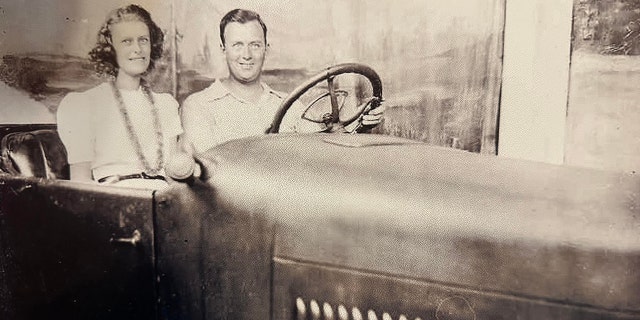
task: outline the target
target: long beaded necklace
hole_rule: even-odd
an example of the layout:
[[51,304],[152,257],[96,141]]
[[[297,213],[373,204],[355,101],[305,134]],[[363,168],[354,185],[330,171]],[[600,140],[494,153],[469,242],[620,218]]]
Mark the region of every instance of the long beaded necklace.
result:
[[127,111],[120,91],[117,87],[114,81],[109,81],[118,105],[119,110],[123,118],[130,141],[132,141],[135,151],[140,161],[145,169],[144,173],[151,176],[158,175],[162,169],[163,165],[163,136],[160,123],[157,106],[155,104],[148,85],[143,79],[140,84],[143,92],[146,98],[152,106],[151,110],[157,143],[158,145],[156,163],[154,167],[151,167],[144,153],[138,137],[134,131],[132,123]]

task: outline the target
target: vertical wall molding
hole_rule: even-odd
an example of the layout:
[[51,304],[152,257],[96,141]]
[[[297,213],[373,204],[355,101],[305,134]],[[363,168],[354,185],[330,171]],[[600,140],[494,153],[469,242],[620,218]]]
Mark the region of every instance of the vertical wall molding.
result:
[[570,49],[573,0],[546,1],[542,0],[507,0],[506,6],[502,90],[501,96],[498,153],[501,156],[560,164],[564,162],[564,147],[569,79]]

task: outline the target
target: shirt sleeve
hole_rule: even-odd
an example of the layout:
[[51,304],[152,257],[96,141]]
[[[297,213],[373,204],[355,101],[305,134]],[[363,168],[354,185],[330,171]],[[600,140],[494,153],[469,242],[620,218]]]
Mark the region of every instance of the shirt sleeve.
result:
[[57,127],[59,135],[66,149],[68,157],[68,164],[74,164],[84,162],[90,162],[94,160],[94,143],[95,139],[93,129],[92,131],[91,111],[90,107],[92,102],[84,101],[82,94],[76,93],[69,93],[60,103],[57,112]]
[[181,108],[181,117],[186,139],[190,142],[197,153],[201,153],[210,149],[215,146],[215,142],[212,138],[213,134],[209,128],[209,121],[215,121],[214,119],[210,119],[203,114],[203,110],[201,110],[201,105],[191,98],[187,98],[184,102]]
[[165,93],[161,95],[163,100],[164,112],[162,122],[164,134],[172,137],[177,136],[183,133],[183,129],[179,113],[179,105],[177,101],[169,94]]

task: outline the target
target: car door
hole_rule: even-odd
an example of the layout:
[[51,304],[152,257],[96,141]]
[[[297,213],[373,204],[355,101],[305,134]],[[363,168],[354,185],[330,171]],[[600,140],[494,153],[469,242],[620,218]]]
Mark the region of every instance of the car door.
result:
[[156,317],[156,293],[154,267],[153,214],[153,191],[111,188],[89,184],[15,177],[0,175],[0,186],[0,315],[1,319],[150,319]]

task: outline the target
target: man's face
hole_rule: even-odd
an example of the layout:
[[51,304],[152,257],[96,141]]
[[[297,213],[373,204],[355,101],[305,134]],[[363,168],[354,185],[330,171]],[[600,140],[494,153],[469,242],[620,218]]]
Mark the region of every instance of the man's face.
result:
[[112,45],[115,49],[117,62],[119,69],[118,73],[123,72],[131,76],[138,76],[142,74],[148,69],[150,62],[151,42],[148,28],[145,23],[138,21],[126,21],[114,24],[110,28]]
[[245,23],[232,22],[226,25],[224,32],[225,42],[223,45],[223,49],[229,69],[231,77],[237,81],[247,84],[258,81],[261,73],[265,57],[266,47],[263,31],[258,21],[253,20]]

